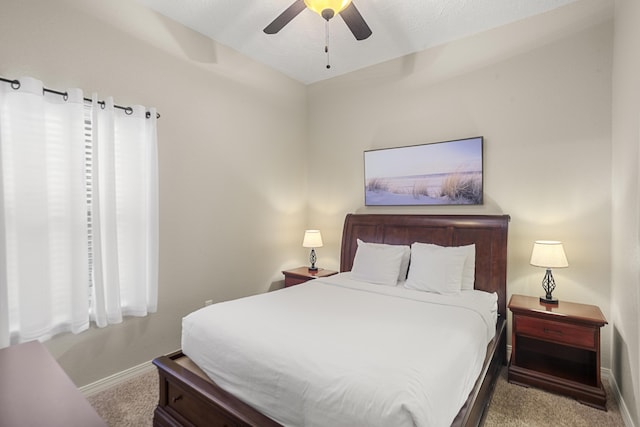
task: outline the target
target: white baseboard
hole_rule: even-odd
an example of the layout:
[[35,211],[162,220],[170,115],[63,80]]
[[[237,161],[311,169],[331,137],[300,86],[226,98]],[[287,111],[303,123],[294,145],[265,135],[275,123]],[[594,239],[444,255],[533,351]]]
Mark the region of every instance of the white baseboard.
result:
[[87,397],[108,389],[137,376],[148,372],[156,368],[151,361],[149,361],[117,373],[79,388],[80,391]]
[[614,398],[619,408],[624,422],[626,427],[635,427],[627,406],[622,396],[614,376],[609,368],[601,368],[601,376],[607,379],[613,395],[612,398]]

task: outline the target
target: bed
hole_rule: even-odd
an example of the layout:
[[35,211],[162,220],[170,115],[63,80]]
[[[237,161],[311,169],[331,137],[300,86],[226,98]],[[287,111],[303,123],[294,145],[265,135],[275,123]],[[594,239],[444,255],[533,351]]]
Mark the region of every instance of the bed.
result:
[[[159,372],[160,400],[154,414],[154,426],[193,425],[234,426],[322,425],[321,416],[328,415],[325,425],[351,425],[349,418],[357,410],[362,416],[361,425],[371,425],[387,416],[390,425],[414,422],[419,425],[444,425],[442,419],[451,420],[452,426],[476,426],[482,424],[500,368],[506,361],[506,266],[508,215],[408,215],[348,214],[344,222],[339,275],[243,300],[222,305],[226,310],[200,311],[187,316],[183,322],[183,350],[154,360]],[[473,377],[463,380],[438,377],[437,383],[450,394],[426,398],[423,406],[414,394],[411,401],[391,402],[389,411],[377,403],[366,410],[369,393],[376,399],[382,387],[400,393],[398,383],[379,376],[389,365],[395,371],[413,372],[420,367],[394,368],[409,366],[398,354],[376,350],[382,359],[369,358],[366,352],[356,355],[360,362],[344,372],[359,368],[359,375],[374,385],[373,391],[341,382],[343,366],[336,364],[343,354],[330,349],[319,337],[306,341],[294,318],[288,317],[291,310],[267,311],[264,328],[285,332],[268,338],[263,332],[251,338],[248,330],[231,330],[233,315],[261,315],[262,306],[285,303],[306,312],[316,311],[313,306],[303,307],[305,300],[313,299],[318,307],[323,307],[322,301],[334,301],[326,322],[342,350],[349,354],[358,352],[359,343],[350,338],[339,340],[336,323],[342,322],[346,332],[366,318],[366,324],[375,334],[358,328],[351,337],[371,336],[363,345],[372,345],[379,331],[388,328],[395,316],[364,317],[367,311],[382,312],[387,300],[398,300],[398,310],[420,316],[419,301],[405,301],[406,290],[391,286],[376,286],[384,295],[371,291],[352,276],[362,272],[362,248],[359,261],[355,259],[363,242],[368,244],[409,245],[419,242],[453,250],[473,245],[475,252],[473,288],[478,291],[464,291],[470,295],[494,295],[495,313],[491,322],[470,321],[468,328],[479,328],[472,336],[483,336],[479,352],[471,352],[474,366]],[[203,317],[205,323],[228,324],[231,337],[222,338],[208,337],[193,319]],[[466,308],[453,307],[455,315],[447,323],[483,318]],[[274,358],[265,356],[289,341],[299,342],[300,351],[283,347],[281,357]],[[455,411],[442,415],[431,414],[447,400],[455,401]],[[345,390],[363,401],[332,400],[337,394],[336,389]],[[449,347],[437,344],[448,341],[440,336],[429,341],[434,354]],[[321,331],[323,322],[305,318],[304,325],[310,331]],[[248,386],[231,373],[236,370],[246,372],[250,379]],[[348,312],[357,300],[370,305],[357,308],[357,314]],[[194,351],[200,345],[211,346],[208,353]],[[427,310],[437,314],[444,304],[438,299],[437,308]],[[428,292],[408,290],[420,298]],[[330,384],[319,385],[315,383],[330,377]],[[324,399],[316,397],[323,390],[329,390]],[[305,395],[307,400],[295,401],[296,395]],[[244,358],[257,353],[265,358]],[[349,356],[344,354],[344,365],[349,365]],[[381,364],[385,356],[391,359],[387,365]],[[284,369],[292,365],[297,374]],[[451,335],[443,326],[440,334]],[[456,385],[466,381],[464,390]],[[385,406],[391,399],[382,397]],[[296,378],[304,371],[305,378]],[[371,318],[378,322],[374,327]]]

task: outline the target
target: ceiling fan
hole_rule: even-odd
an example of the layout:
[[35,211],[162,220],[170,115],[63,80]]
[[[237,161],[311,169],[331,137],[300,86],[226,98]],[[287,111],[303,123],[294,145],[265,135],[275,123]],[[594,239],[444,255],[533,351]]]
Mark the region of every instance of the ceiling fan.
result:
[[283,12],[263,30],[267,34],[274,34],[278,32],[307,7],[322,16],[327,22],[337,14],[341,16],[346,24],[357,40],[363,40],[371,36],[372,32],[355,5],[351,0],[297,0]]

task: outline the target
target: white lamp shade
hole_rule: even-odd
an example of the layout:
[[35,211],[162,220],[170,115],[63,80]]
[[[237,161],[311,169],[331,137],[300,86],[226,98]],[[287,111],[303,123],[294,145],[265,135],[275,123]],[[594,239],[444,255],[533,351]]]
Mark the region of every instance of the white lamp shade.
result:
[[322,247],[323,243],[321,234],[319,230],[306,230],[303,241],[303,247],[309,248],[313,248]]
[[534,266],[546,268],[563,268],[569,265],[564,251],[562,242],[558,241],[540,240],[534,243],[531,257],[530,264]]

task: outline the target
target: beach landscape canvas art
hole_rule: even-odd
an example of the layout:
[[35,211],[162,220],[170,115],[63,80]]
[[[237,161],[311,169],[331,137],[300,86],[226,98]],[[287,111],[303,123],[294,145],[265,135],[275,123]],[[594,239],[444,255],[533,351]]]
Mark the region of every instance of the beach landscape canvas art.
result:
[[433,205],[477,205],[483,203],[483,136],[449,141],[394,148],[364,151],[365,189],[365,205],[370,206]]

